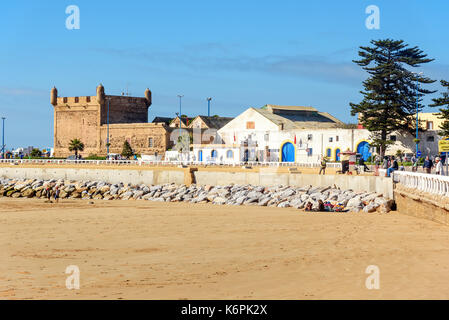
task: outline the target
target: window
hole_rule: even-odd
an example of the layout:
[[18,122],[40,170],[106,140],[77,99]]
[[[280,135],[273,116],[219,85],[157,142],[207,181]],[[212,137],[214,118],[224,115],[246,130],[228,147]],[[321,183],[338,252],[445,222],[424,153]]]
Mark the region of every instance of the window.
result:
[[246,122],[246,129],[255,129],[255,122],[253,121],[250,121]]
[[426,126],[427,130],[433,130],[433,121],[427,121]]
[[307,136],[307,140],[310,141],[312,140],[313,135],[312,134],[308,134]]
[[326,157],[330,158],[331,156],[331,150],[332,149],[328,148],[326,150]]
[[151,136],[148,140],[148,147],[152,148],[154,144],[153,139]]
[[264,136],[264,141],[269,141],[269,135],[267,132]]
[[213,158],[217,158],[217,151],[216,150],[212,150],[211,153],[211,157]]
[[313,149],[312,148],[308,148],[307,150],[306,148],[307,154],[308,156],[312,156],[313,152]]
[[86,97],[86,102],[91,102],[91,97],[89,96]]
[[329,142],[333,142],[333,137],[330,137],[329,140]]
[[228,159],[232,159],[233,157],[233,151],[232,150],[228,150],[226,154],[226,155]]
[[79,97],[75,97],[75,103],[79,103]]
[[390,140],[392,141],[396,141],[397,140],[395,135],[390,135]]
[[340,141],[339,140],[339,136],[337,134],[336,138],[336,142]]
[[434,141],[434,136],[428,136],[427,139],[428,142],[434,142],[435,140]]

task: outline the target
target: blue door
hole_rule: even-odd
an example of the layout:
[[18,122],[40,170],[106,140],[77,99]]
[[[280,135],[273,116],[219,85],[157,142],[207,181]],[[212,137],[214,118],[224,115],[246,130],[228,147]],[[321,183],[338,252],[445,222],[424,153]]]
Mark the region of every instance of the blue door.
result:
[[360,142],[357,147],[357,153],[360,153],[362,158],[366,161],[371,155],[370,150],[370,146],[368,142],[364,141],[362,142]]
[[202,151],[201,149],[198,153],[198,161],[202,161]]
[[288,142],[282,146],[282,162],[294,162],[295,158],[295,149],[292,143]]
[[335,161],[340,161],[340,150],[338,147],[335,151]]
[[211,155],[212,158],[217,158],[217,151],[216,150],[212,150]]

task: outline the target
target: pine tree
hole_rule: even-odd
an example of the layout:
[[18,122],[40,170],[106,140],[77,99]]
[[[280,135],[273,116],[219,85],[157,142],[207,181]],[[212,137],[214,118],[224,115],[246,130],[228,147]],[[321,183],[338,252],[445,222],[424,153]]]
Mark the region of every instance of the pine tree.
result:
[[127,158],[131,157],[134,153],[128,141],[126,140],[125,139],[122,150],[121,155]]
[[369,74],[369,78],[363,82],[364,91],[360,91],[364,99],[359,103],[350,103],[352,115],[361,114],[360,121],[363,126],[370,131],[373,144],[379,147],[382,157],[391,142],[387,140],[387,134],[400,130],[410,131],[414,125],[414,119],[413,115],[424,107],[420,102],[425,94],[434,93],[416,85],[417,80],[420,84],[434,83],[434,80],[416,74],[406,69],[407,66],[418,67],[422,64],[433,61],[417,47],[410,47],[401,40],[384,39],[386,40],[371,40],[372,47],[361,46],[359,53],[360,60],[353,61]]
[[434,103],[430,106],[436,106],[434,107],[443,106],[444,108],[439,109],[440,113],[439,114],[439,119],[443,119],[444,120],[440,126],[439,127],[440,130],[439,133],[440,136],[449,136],[449,82],[444,80],[441,80],[441,85],[446,88],[447,88],[447,91],[442,93],[442,97],[438,98],[432,99]]

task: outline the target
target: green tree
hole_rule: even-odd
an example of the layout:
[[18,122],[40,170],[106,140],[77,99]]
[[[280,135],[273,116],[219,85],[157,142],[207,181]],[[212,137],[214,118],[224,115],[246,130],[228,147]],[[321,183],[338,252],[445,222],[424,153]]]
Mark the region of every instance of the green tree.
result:
[[132,157],[134,153],[131,147],[131,146],[127,140],[125,140],[122,150],[121,155],[127,158]]
[[38,148],[33,148],[30,154],[31,157],[41,157],[42,155],[42,154],[41,150],[37,149]]
[[73,150],[75,153],[76,158],[78,156],[78,152],[81,151],[81,152],[84,151],[84,143],[79,139],[75,138],[70,141],[68,149],[72,152]]
[[401,163],[404,156],[405,156],[405,152],[399,149],[396,151],[396,157],[399,158],[399,159]]
[[439,135],[444,136],[449,136],[449,82],[444,80],[441,80],[441,85],[447,89],[447,91],[443,92],[441,97],[433,99],[434,103],[429,106],[432,106],[437,107],[441,106],[444,108],[439,109],[440,113],[439,114],[439,119],[443,119],[444,120],[440,126],[439,125],[440,132],[439,130]]
[[360,114],[360,123],[371,132],[371,139],[379,148],[379,154],[383,157],[391,142],[387,140],[387,135],[395,131],[411,131],[414,126],[413,115],[424,107],[421,103],[423,95],[435,92],[427,90],[421,86],[417,86],[417,81],[421,84],[429,84],[435,81],[407,70],[406,67],[418,67],[422,64],[433,61],[417,47],[410,47],[401,40],[384,39],[386,40],[371,40],[372,47],[361,46],[359,53],[360,60],[353,61],[370,75],[363,83],[364,90],[360,92],[364,99],[359,103],[350,103],[352,115]]

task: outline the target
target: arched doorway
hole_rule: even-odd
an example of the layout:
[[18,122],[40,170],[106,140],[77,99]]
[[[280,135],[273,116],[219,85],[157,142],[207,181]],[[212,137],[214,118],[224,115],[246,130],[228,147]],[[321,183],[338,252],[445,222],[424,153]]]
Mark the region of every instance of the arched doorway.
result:
[[357,146],[357,153],[361,154],[361,157],[366,161],[371,155],[369,142],[365,141],[361,141]]
[[246,162],[249,160],[249,151],[250,150],[246,149],[245,148],[244,153],[243,161]]
[[294,145],[290,142],[287,142],[283,144],[281,150],[281,161],[284,162],[294,162],[295,160],[295,149]]
[[218,150],[212,150],[211,153],[211,157],[215,159],[216,157],[217,159],[217,154],[218,156],[217,151]]
[[198,153],[198,161],[202,161],[202,151],[201,149]]
[[341,152],[339,148],[338,147],[335,151],[335,161],[340,161],[340,152]]

